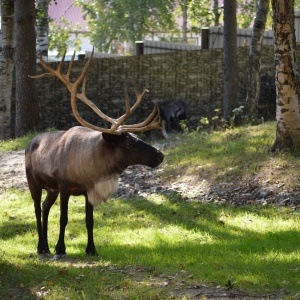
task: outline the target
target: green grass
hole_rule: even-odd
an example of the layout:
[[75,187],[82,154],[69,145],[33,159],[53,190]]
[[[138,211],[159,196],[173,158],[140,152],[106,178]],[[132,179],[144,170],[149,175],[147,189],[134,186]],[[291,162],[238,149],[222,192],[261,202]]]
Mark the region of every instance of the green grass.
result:
[[[99,254],[98,258],[85,257],[86,235],[84,216],[84,201],[82,197],[70,197],[69,222],[66,232],[66,242],[68,259],[59,261],[38,260],[36,253],[37,239],[33,204],[28,192],[9,190],[1,195],[0,228],[0,299],[7,299],[60,299],[190,299],[183,292],[198,285],[207,285],[212,288],[224,287],[229,281],[234,284],[233,291],[241,290],[250,294],[272,299],[295,299],[299,296],[300,244],[300,212],[296,208],[252,205],[237,207],[233,205],[192,201],[171,190],[167,193],[155,193],[148,196],[125,199],[112,199],[95,209],[95,242]],[[279,180],[295,181],[293,172],[299,166],[297,153],[283,153],[274,155],[267,151],[273,140],[273,123],[256,127],[242,128],[208,134],[195,134],[180,136],[182,142],[167,150],[162,174],[163,180],[199,174],[199,165],[202,175],[213,183],[222,180],[236,180],[254,174],[271,172],[269,181],[280,174]],[[50,212],[49,241],[52,252],[58,237],[59,223],[59,200]],[[292,172],[284,172],[284,166],[291,166]]]
[[275,139],[275,122],[269,122],[258,126],[240,127],[231,129],[224,132],[220,131],[209,133],[201,133],[197,134],[193,133],[179,136],[174,141],[174,146],[169,150],[165,151],[166,157],[164,164],[164,176],[171,180],[175,180],[177,176],[190,175],[200,177],[213,184],[217,182],[234,182],[249,181],[249,178],[255,178],[258,184],[262,185],[266,182],[276,182],[284,184],[286,188],[296,189],[299,184],[300,177],[299,172],[300,165],[299,161],[300,155],[300,151],[275,153],[270,152],[271,147]]
[[201,164],[202,167],[218,171],[217,176],[224,174],[219,172],[221,168],[225,170],[229,168],[236,168],[238,172],[243,172],[243,170],[240,166],[239,162],[244,162],[250,165],[254,160],[257,162],[264,160],[270,155],[268,151],[266,151],[271,145],[274,140],[275,128],[273,123],[268,123],[260,126],[246,127],[235,128],[224,132],[219,131],[208,134],[204,132],[199,134],[195,134],[185,135],[180,137],[180,146],[177,145],[176,149],[172,149],[169,161],[172,165],[183,167],[191,165],[197,165]]
[[7,140],[0,140],[0,152],[11,151],[17,150],[24,149],[28,143],[28,142],[38,133],[35,132],[31,133],[19,138]]

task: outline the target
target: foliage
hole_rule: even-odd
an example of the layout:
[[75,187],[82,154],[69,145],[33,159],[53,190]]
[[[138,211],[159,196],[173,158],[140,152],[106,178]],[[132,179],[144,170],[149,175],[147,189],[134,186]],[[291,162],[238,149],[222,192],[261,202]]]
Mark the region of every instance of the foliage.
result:
[[[246,28],[253,27],[253,20],[255,19],[256,13],[255,1],[249,0],[238,0],[238,8],[239,12],[237,14],[237,19],[238,27],[242,28]],[[271,30],[272,28],[272,21],[271,6],[270,9],[267,20],[266,25],[266,30]]]
[[42,22],[42,21],[45,17],[46,13],[41,5],[40,1],[37,1],[36,5],[36,9],[35,11],[36,17],[35,15],[37,26]]
[[232,116],[230,118],[230,125],[233,126],[236,124],[236,120],[237,118],[242,116],[244,108],[244,106],[240,106],[240,107],[233,109],[232,114]]
[[255,17],[255,1],[249,0],[240,1],[242,0],[238,1],[238,9],[242,12],[237,14],[237,21],[240,27],[244,28],[248,28],[253,25],[252,24],[252,23]]
[[[180,7],[174,8],[172,0],[164,1],[150,1],[144,8],[139,1],[130,0],[122,1],[112,0],[110,4],[112,9],[107,8],[106,5],[109,1],[102,0],[84,1],[76,1],[75,5],[80,5],[86,13],[89,20],[90,33],[92,41],[100,51],[107,51],[111,46],[114,47],[121,41],[133,41],[143,39],[144,35],[149,35],[154,29],[158,31],[162,29],[170,32],[170,40],[174,40],[173,34],[177,32],[172,15],[180,16],[182,12],[182,1],[179,1]],[[220,16],[222,21],[222,7],[214,7],[211,0],[187,0],[188,8],[188,17],[192,32],[199,33],[200,27],[213,26]],[[66,19],[62,18],[61,23],[64,24],[63,28],[55,24],[50,19],[50,32],[49,39],[50,50],[57,48],[60,56],[67,47],[75,46],[76,50],[80,50],[80,44],[77,38],[73,42],[69,41],[70,34],[68,33],[73,29],[70,24]],[[238,27],[247,28],[251,27],[255,16],[255,10],[254,1],[250,0],[238,0],[239,12],[237,16]],[[269,15],[266,26],[267,30],[272,28],[271,13]],[[37,12],[37,23],[43,16],[44,12],[38,9]],[[295,9],[299,9],[299,0],[295,0]],[[56,1],[52,0],[55,5]],[[164,37],[163,40],[168,40]]]
[[183,133],[188,133],[189,131],[188,124],[188,120],[186,119],[182,120],[179,120],[179,125]]
[[[60,261],[38,260],[35,252],[37,240],[33,203],[28,192],[8,190],[1,195],[0,230],[0,280],[0,296],[4,299],[146,299],[188,299],[190,290],[193,295],[205,292],[222,297],[227,293],[243,298],[285,299],[289,296],[299,297],[299,273],[300,213],[295,207],[250,205],[242,206],[226,204],[221,200],[208,201],[199,190],[195,195],[184,195],[171,182],[167,191],[159,190],[154,193],[142,193],[132,198],[114,198],[95,209],[95,240],[100,257],[96,258],[85,257],[86,233],[84,219],[84,199],[80,197],[70,197],[69,222],[66,230],[68,257]],[[263,182],[288,182],[298,178],[291,169],[299,170],[299,154],[280,153],[274,156],[268,150],[274,138],[274,122],[258,126],[234,128],[223,132],[185,134],[174,138],[174,146],[165,151],[166,157],[161,175],[161,182],[196,176],[198,188],[205,182],[210,186],[217,180],[226,180],[229,184],[255,173],[258,179],[260,173],[273,167],[267,177],[263,175]],[[57,237],[59,218],[59,200],[51,210],[49,222],[49,241],[53,250]],[[283,166],[294,166],[286,168],[286,173],[278,175]]]
[[222,130],[229,127],[232,128],[236,126],[245,125],[245,121],[250,121],[248,120],[244,120],[243,117],[244,110],[244,106],[240,106],[232,110],[232,113],[229,119],[229,122],[223,118],[222,119],[221,113],[221,109],[218,108],[214,109],[214,112],[212,116],[206,117],[201,117],[199,121],[200,125],[197,127],[197,131],[201,130],[202,128],[206,129],[209,128],[212,130]]
[[166,1],[154,0],[141,1],[137,0],[96,0],[89,3],[85,1],[80,1],[80,3],[83,8],[88,14],[88,23],[90,30],[90,35],[92,42],[98,50],[107,52],[110,48],[115,46],[114,43],[116,41],[121,42],[128,41],[133,44],[137,40],[142,40],[146,34],[153,32],[172,31],[175,23],[172,12],[173,10],[173,1],[171,0]]
[[[219,3],[211,3],[216,1],[206,0],[187,0],[188,8],[188,16],[191,27],[191,32],[199,33],[200,27],[219,26],[224,22],[222,13],[223,7],[218,7],[214,6]],[[237,24],[239,28],[248,28],[253,26],[253,21],[255,17],[255,5],[253,0],[238,0]],[[183,0],[179,1],[180,6],[177,8],[176,13],[179,17],[181,15],[183,8]],[[271,13],[269,16],[267,23],[267,29],[272,29]]]
[[215,111],[214,112],[213,116],[209,117],[201,117],[199,121],[200,125],[198,126],[197,131],[204,127],[206,128],[209,126],[210,126],[212,130],[219,129],[221,129],[221,123],[220,125],[221,118],[222,120],[220,113],[221,115],[221,109],[217,108],[213,110]]
[[81,42],[79,38],[75,38],[72,40],[70,40],[70,32],[80,29],[80,25],[75,25],[78,27],[74,28],[73,28],[71,23],[65,18],[61,16],[60,21],[60,25],[56,24],[53,20],[49,22],[49,50],[57,50],[58,52],[57,57],[61,57],[66,49],[67,49],[73,46],[76,51],[80,51],[81,50],[80,46]]
[[[116,52],[117,47],[122,47],[121,43],[126,41],[131,43],[131,51],[135,41],[144,39],[146,35],[168,33],[168,37],[164,35],[160,36],[164,40],[170,40],[178,41],[178,27],[174,20],[174,16],[181,17],[185,1],[179,0],[177,7],[174,0],[162,1],[157,0],[153,1],[125,0],[127,1],[113,0],[95,0],[89,1],[79,0],[74,3],[80,6],[84,12],[90,29],[88,35],[98,51],[111,52]],[[186,0],[187,4],[187,13],[191,31],[199,34],[201,27],[211,26],[223,23],[222,7],[217,7],[219,1],[203,0]],[[237,17],[238,27],[245,28],[250,28],[255,17],[255,10],[254,1],[246,0],[238,0],[239,11]],[[57,44],[60,50],[68,46],[67,41],[69,36],[67,30],[60,31],[56,26],[51,25],[50,31],[51,37],[50,42],[53,46]],[[271,29],[271,17],[269,17],[266,28]],[[67,23],[64,29],[71,29]],[[61,22],[65,23],[65,19]]]
[[[179,1],[176,8],[173,0],[163,1],[146,1],[129,0],[125,1],[113,0],[96,0],[88,2],[82,0],[78,2],[82,8],[87,14],[90,31],[90,36],[94,45],[96,46],[98,50],[107,52],[109,50],[113,52],[120,42],[129,41],[132,43],[137,40],[142,40],[145,36],[153,33],[168,32],[170,40],[174,39],[173,33],[178,32],[173,16],[181,17],[185,1]],[[199,34],[201,27],[213,26],[214,24],[219,22],[220,15],[222,18],[222,7],[215,7],[210,0],[187,0],[187,8],[188,20],[190,24],[191,31]],[[253,1],[245,1],[239,0],[238,26],[248,28],[253,20],[255,12]],[[161,38],[167,40],[166,36]]]
[[214,10],[210,0],[188,0],[182,1],[183,0],[179,1],[179,6],[176,10],[176,14],[179,18],[180,17],[184,8],[184,2],[186,1],[187,3],[187,13],[189,22],[191,27],[191,31],[199,34],[201,27],[205,27],[213,25],[215,19]]

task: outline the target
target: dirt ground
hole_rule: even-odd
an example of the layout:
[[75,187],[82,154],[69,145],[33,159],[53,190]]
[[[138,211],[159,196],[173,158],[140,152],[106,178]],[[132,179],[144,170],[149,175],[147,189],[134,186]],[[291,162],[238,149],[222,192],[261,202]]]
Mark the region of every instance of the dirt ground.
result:
[[0,154],[0,196],[6,189],[13,188],[24,190],[27,189],[27,185],[25,172],[24,157],[24,150],[20,150],[18,151],[13,151],[1,153]]

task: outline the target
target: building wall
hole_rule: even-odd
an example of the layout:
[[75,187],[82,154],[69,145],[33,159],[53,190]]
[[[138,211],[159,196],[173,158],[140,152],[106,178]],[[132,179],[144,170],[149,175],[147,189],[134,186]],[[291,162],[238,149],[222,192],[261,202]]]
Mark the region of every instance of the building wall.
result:
[[[87,76],[87,95],[103,112],[112,117],[117,117],[124,113],[125,95],[126,88],[132,105],[136,99],[133,90],[133,83],[136,83],[140,92],[144,87],[149,90],[141,106],[130,119],[128,123],[142,121],[152,110],[154,101],[162,108],[167,102],[180,99],[186,101],[188,105],[188,113],[191,126],[197,126],[201,117],[214,116],[214,109],[222,109],[223,89],[223,49],[208,50],[186,51],[170,53],[123,57],[94,59]],[[66,87],[54,77],[36,79],[36,85],[35,96],[38,102],[40,115],[39,130],[44,130],[50,127],[54,127],[58,129],[67,129],[78,124],[72,114],[70,104],[70,95]],[[262,56],[262,89],[260,99],[260,115],[266,119],[275,118],[275,103],[276,99],[274,77],[274,47],[269,45],[263,47]],[[238,52],[239,78],[237,107],[244,104],[246,96],[246,89],[248,69],[248,47],[239,47]],[[81,103],[78,103],[78,109],[84,119],[100,126],[106,125],[91,110]],[[77,79],[86,60],[79,60],[74,63],[73,76]],[[298,45],[297,52],[299,59],[300,49]],[[50,63],[55,68],[58,63]],[[42,72],[38,65],[38,73]]]

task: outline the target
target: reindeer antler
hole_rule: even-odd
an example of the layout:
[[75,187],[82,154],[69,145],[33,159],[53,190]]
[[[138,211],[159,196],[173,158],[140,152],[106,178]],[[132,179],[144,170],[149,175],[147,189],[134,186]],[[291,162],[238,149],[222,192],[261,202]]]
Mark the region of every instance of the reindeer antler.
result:
[[[75,52],[74,52],[66,74],[62,74],[62,67],[64,62],[66,50],[56,70],[51,68],[50,66],[46,64],[41,55],[40,56],[40,62],[42,67],[49,72],[38,75],[32,76],[29,75],[30,78],[40,78],[48,76],[55,76],[66,85],[71,94],[71,105],[73,113],[75,117],[81,125],[102,132],[110,133],[119,135],[124,132],[141,132],[154,129],[161,129],[160,124],[159,108],[156,103],[150,115],[141,123],[129,125],[122,125],[129,117],[140,105],[145,95],[149,91],[145,88],[140,94],[137,90],[136,85],[134,85],[135,94],[137,99],[134,105],[131,108],[130,105],[127,90],[126,92],[125,99],[126,111],[122,116],[116,119],[108,116],[101,111],[86,95],[86,76],[92,60],[94,48],[91,55],[77,80],[73,82],[70,81],[70,75],[72,70],[75,57]],[[80,100],[90,107],[98,116],[112,124],[110,129],[99,127],[92,124],[84,120],[78,113],[76,99]],[[81,93],[77,92],[80,86],[82,86]]]

